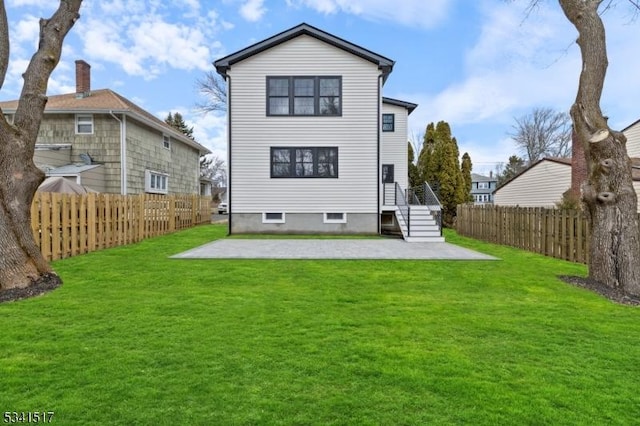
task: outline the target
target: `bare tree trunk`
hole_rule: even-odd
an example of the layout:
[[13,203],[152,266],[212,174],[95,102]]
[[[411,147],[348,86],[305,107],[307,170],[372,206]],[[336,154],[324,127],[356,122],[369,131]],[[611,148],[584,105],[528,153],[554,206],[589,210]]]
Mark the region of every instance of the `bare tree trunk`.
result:
[[[64,38],[77,19],[82,0],[61,0],[59,8],[49,20],[40,20],[40,40],[38,49],[32,58],[24,75],[24,84],[14,118],[13,124],[9,124],[0,111],[0,290],[28,287],[44,279],[58,279],[41,253],[32,236],[30,207],[36,190],[44,178],[44,174],[34,166],[33,159],[36,140],[47,99],[46,94],[48,79],[59,61]],[[4,82],[9,56],[8,28],[4,3],[0,0],[0,85]]]
[[632,184],[631,165],[626,149],[626,139],[624,135],[609,128],[607,121],[599,107],[607,66],[605,29],[597,10],[603,0],[558,0],[565,14],[578,31],[579,35],[577,42],[581,51],[583,65],[576,99],[571,111],[577,142],[582,144],[587,164],[588,178],[583,188],[583,200],[591,219],[591,229],[589,277],[606,285],[636,296],[640,295],[640,248],[637,212],[637,197]]

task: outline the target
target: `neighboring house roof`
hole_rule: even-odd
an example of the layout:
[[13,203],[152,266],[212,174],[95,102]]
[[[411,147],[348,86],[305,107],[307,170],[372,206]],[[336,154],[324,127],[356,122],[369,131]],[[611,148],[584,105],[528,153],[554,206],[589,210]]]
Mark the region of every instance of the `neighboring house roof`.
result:
[[[125,114],[158,130],[169,135],[179,141],[198,150],[201,155],[211,153],[209,149],[189,138],[163,121],[112,90],[108,89],[92,90],[88,96],[80,96],[76,93],[49,96],[45,109],[45,114],[68,113],[76,113],[97,114],[103,113]],[[0,102],[0,107],[4,113],[14,113],[18,104],[18,100]]]
[[493,182],[497,181],[497,177],[490,177],[474,173],[471,174],[472,182]]
[[[544,161],[547,161],[556,163],[571,167],[572,163],[571,158],[550,157],[546,157],[539,160],[524,169],[519,173],[501,184],[497,189],[496,192],[498,191],[511,182],[519,177],[532,168]],[[632,179],[635,181],[640,181],[640,158],[631,158],[632,168]]]
[[638,119],[620,131],[623,132],[624,132],[628,130],[637,124],[640,123],[640,119]]
[[96,168],[104,166],[100,164],[92,164],[88,165],[84,164],[70,164],[63,166],[47,170],[47,174],[52,176],[55,175],[72,175],[81,173]]
[[418,105],[410,102],[404,101],[399,100],[386,97],[382,97],[382,102],[387,104],[406,108],[408,111],[408,115],[410,115],[415,109]]
[[560,164],[571,166],[572,162],[571,163],[571,158],[551,157],[545,157],[533,163],[526,167],[516,175],[505,181],[500,184],[496,190],[496,192],[532,168],[544,161],[548,161]]
[[303,35],[307,35],[334,46],[376,64],[383,73],[383,79],[385,80],[392,70],[395,62],[392,60],[314,27],[305,23],[303,23],[280,33],[220,59],[214,62],[217,72],[226,78],[228,69],[234,64],[299,36]]

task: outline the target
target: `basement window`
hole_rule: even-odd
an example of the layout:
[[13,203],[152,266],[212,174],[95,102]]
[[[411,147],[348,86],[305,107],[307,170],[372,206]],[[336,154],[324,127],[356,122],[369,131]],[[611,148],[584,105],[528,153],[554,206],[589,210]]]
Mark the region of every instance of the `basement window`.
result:
[[324,223],[346,223],[347,221],[347,215],[346,213],[326,212],[328,213],[324,213]]
[[262,223],[285,223],[285,213],[283,212],[265,212],[262,216]]

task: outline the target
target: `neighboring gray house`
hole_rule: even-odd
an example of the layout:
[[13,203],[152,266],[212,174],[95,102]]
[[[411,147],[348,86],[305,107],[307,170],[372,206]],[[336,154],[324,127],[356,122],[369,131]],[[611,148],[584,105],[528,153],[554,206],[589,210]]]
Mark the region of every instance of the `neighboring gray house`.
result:
[[628,154],[631,158],[632,162],[632,169],[633,185],[638,197],[638,204],[637,209],[640,213],[640,121],[639,119],[622,130],[622,133],[627,137],[627,143],[626,145]]
[[[184,193],[195,194],[206,193],[206,188],[201,188],[199,158],[210,151],[156,117],[110,89],[90,90],[90,65],[83,61],[76,61],[76,93],[50,96],[45,109],[35,149],[34,162],[49,176],[62,176],[97,191],[124,194],[148,193],[167,194]],[[17,101],[0,102],[3,113],[11,120],[17,106]]]
[[[570,158],[545,158],[538,161],[499,187],[494,194],[494,201],[495,205],[530,207],[555,207],[562,199],[564,192],[571,187],[571,173],[572,163]],[[640,119],[622,130],[627,139],[627,152],[631,160],[633,185],[638,197],[638,204],[637,209],[640,213]]]
[[[411,223],[413,232],[409,232],[406,202],[396,196],[396,187],[401,198],[408,184],[407,137],[407,118],[417,104],[382,97],[382,88],[393,68],[394,61],[306,24],[302,24],[215,61],[216,70],[227,81],[228,99],[228,193],[230,233],[334,233],[375,234],[381,233],[381,221],[384,214],[391,214],[406,238],[442,238],[428,211],[424,211],[423,223]],[[420,208],[416,207],[414,218],[418,221]]]
[[493,202],[493,194],[497,187],[498,179],[494,177],[492,172],[490,172],[489,176],[485,176],[473,173],[471,174],[472,182],[471,194],[475,205],[492,204]]
[[541,207],[554,208],[563,198],[563,194],[571,187],[571,160],[566,158],[543,158],[528,167],[520,173],[503,184],[494,192],[494,204],[502,206]]

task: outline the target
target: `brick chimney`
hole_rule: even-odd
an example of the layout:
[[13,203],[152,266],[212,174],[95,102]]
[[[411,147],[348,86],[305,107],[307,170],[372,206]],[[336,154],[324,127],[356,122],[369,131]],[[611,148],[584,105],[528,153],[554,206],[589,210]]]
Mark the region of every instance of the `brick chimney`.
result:
[[91,75],[90,70],[91,66],[83,60],[75,60],[76,68],[76,97],[81,98],[86,97],[90,95],[90,77]]

